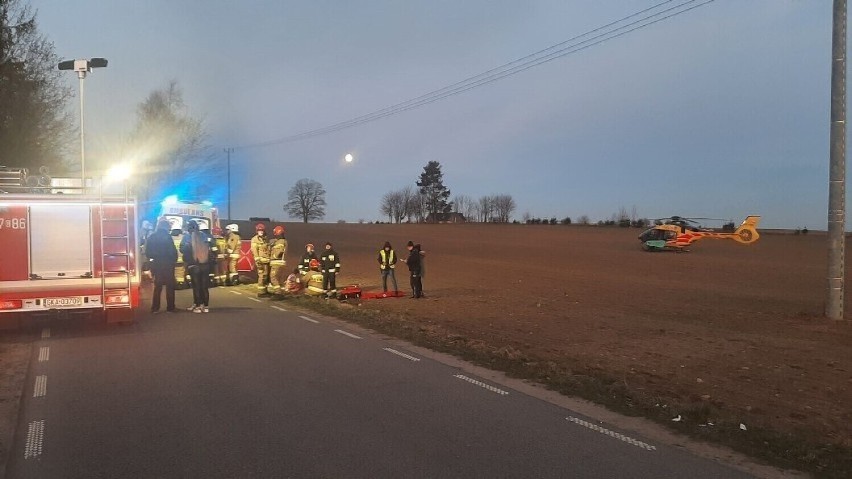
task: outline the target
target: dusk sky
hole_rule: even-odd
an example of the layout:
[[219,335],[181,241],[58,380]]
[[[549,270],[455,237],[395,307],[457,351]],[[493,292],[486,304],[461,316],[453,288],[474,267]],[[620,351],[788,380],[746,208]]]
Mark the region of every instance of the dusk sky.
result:
[[[87,153],[93,157],[108,157],[133,129],[137,105],[150,92],[176,78],[194,115],[205,118],[211,150],[225,180],[225,147],[238,147],[232,157],[232,217],[266,216],[287,219],[282,207],[288,190],[299,178],[314,178],[327,188],[327,222],[386,219],[378,211],[382,194],[414,183],[427,161],[439,160],[452,195],[512,194],[518,205],[515,215],[606,219],[623,207],[649,218],[676,215],[724,218],[739,222],[751,213],[763,216],[762,227],[825,229],[827,213],[832,1],[828,0],[720,0],[612,40],[426,106],[327,135],[262,147],[239,147],[274,140],[348,120],[452,84],[660,3],[654,0],[536,0],[330,1],[110,0],[31,0],[41,28],[64,59],[106,57],[110,65],[86,79]],[[341,158],[351,151],[356,161],[346,166]],[[76,77],[69,72],[68,81],[77,92]]]

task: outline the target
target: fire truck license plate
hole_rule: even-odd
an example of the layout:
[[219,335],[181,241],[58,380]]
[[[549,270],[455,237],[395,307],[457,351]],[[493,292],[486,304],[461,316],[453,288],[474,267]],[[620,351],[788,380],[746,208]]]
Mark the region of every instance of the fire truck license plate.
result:
[[59,308],[68,307],[79,306],[83,304],[83,297],[63,297],[61,298],[45,298],[43,301],[44,307],[49,308]]

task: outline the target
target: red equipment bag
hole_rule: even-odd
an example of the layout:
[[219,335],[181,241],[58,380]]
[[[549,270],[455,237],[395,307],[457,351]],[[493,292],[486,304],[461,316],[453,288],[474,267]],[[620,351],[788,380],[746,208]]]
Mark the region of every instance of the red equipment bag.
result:
[[361,298],[362,292],[361,288],[356,284],[352,285],[348,285],[338,289],[337,294],[338,299],[342,300],[353,299],[357,299]]
[[364,299],[377,299],[392,298],[405,297],[406,293],[403,291],[389,291],[385,292],[368,292],[362,293],[361,298]]

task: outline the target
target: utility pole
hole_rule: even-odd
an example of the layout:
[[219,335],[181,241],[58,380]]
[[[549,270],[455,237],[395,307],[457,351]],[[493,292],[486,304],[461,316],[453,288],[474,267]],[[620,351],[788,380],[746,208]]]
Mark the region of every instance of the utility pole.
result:
[[224,150],[227,155],[227,190],[228,198],[227,202],[228,206],[228,219],[230,220],[232,219],[231,212],[231,186],[230,159],[231,155],[234,151],[233,147],[229,148],[225,148]]
[[828,219],[828,238],[829,242],[828,263],[828,288],[825,314],[831,320],[844,320],[845,250],[845,187],[846,167],[845,150],[846,124],[846,42],[847,4],[846,0],[834,0],[833,9],[832,62],[831,97],[830,165]]

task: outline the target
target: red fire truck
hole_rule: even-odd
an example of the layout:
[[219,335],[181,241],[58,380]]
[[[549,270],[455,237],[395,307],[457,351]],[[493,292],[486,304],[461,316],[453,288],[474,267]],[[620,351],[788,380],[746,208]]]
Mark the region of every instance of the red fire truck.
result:
[[140,270],[137,257],[136,202],[126,194],[108,194],[79,187],[67,187],[68,182],[56,182],[64,186],[55,188],[41,184],[32,187],[25,170],[0,169],[0,324],[8,328],[18,326],[34,316],[51,315],[97,314],[109,322],[132,322],[140,301]]

